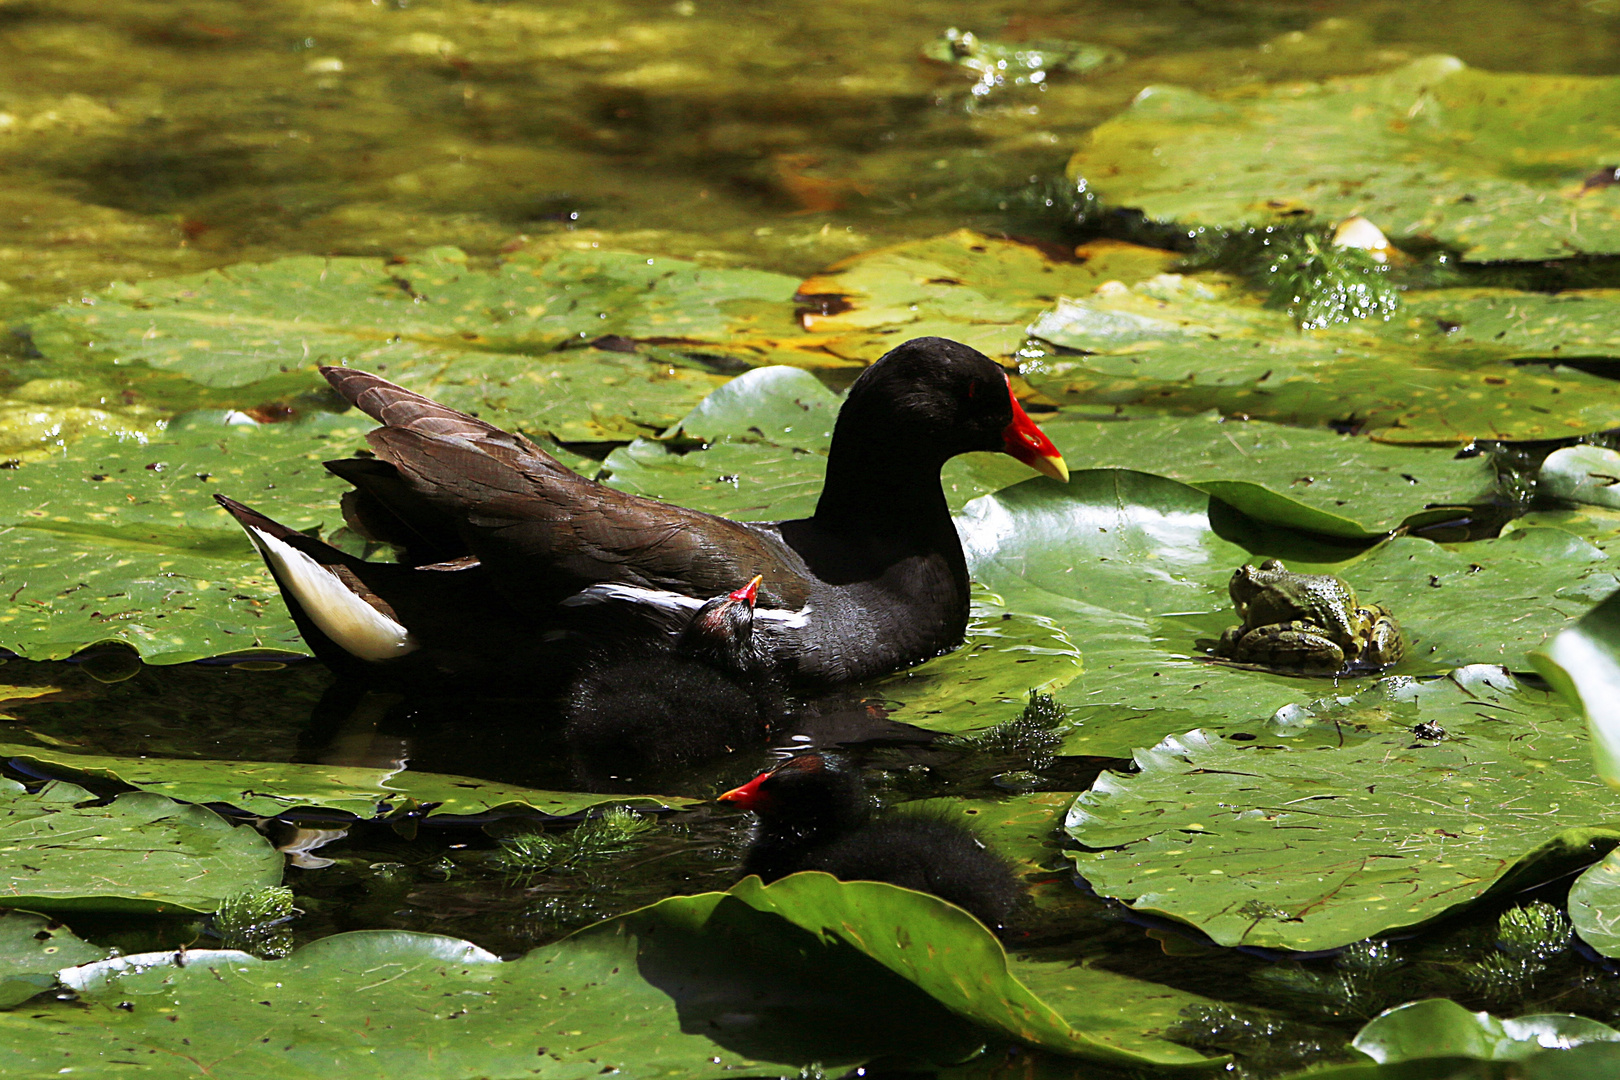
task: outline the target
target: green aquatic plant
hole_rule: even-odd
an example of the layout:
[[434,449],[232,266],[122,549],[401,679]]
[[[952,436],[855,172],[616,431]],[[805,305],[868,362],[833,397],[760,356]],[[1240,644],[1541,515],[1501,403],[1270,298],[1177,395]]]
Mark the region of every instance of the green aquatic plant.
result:
[[1497,946],[1505,955],[1518,959],[1544,961],[1562,953],[1570,947],[1573,931],[1571,920],[1561,909],[1543,901],[1536,901],[1529,904],[1513,908],[1501,915],[1498,922]]
[[577,868],[607,862],[639,846],[657,827],[656,821],[623,807],[613,807],[580,824],[568,833],[548,833],[538,830],[523,832],[502,839],[492,859],[498,867],[515,874],[533,874],[561,868]]
[[1302,329],[1315,329],[1359,319],[1391,317],[1400,306],[1400,291],[1388,278],[1389,264],[1361,248],[1337,246],[1321,234],[1306,232],[1278,243],[1266,270],[1270,305],[1286,310]]
[[295,943],[288,924],[298,915],[292,888],[276,885],[241,891],[226,897],[212,916],[213,927],[220,937],[222,948],[242,950],[267,959],[277,959],[290,954]]
[[1051,765],[1063,740],[1059,730],[1069,711],[1059,704],[1052,695],[1030,689],[1026,705],[1018,716],[977,733],[947,736],[939,740],[939,745],[973,752],[1013,755],[1028,761],[1029,769],[1015,772],[1038,771]]

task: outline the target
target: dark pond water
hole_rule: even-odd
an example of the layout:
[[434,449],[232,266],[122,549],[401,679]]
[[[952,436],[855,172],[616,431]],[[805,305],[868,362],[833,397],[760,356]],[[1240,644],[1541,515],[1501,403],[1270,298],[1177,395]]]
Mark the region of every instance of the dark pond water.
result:
[[[807,274],[855,252],[963,226],[1072,239],[1080,227],[1045,214],[1043,191],[1086,132],[1154,81],[1208,89],[1375,70],[1434,51],[1495,71],[1620,74],[1620,1],[1368,0],[1364,2],[1188,0],[766,4],[697,0],[594,0],[590,3],[360,0],[275,4],[141,0],[24,0],[0,4],[0,312],[12,318],[109,283],[297,253],[394,254],[449,243],[484,257],[532,246],[613,243],[644,251]],[[408,758],[411,767],[565,791],[615,779],[582,777],[545,735],[544,705],[515,699],[352,701],[313,661],[266,672],[211,665],[141,669],[120,682],[92,676],[91,665],[9,663],[5,682],[63,687],[51,701],[10,706],[6,727],[105,754],[337,763]],[[1206,1025],[1200,1045],[1237,1050],[1258,1071],[1314,1058],[1387,1004],[1437,993],[1504,1015],[1548,1009],[1620,1017],[1620,981],[1606,964],[1568,953],[1532,980],[1481,976],[1501,908],[1536,896],[1560,902],[1567,882],[1528,882],[1536,889],[1398,943],[1405,965],[1364,970],[1333,956],[1294,962],[1222,951],[1098,901],[1054,869],[1010,943],[1272,1010],[1285,1020],[1231,1017]],[[317,851],[328,866],[288,870],[303,915],[290,929],[297,942],[348,929],[391,927],[455,934],[511,956],[587,923],[668,895],[724,887],[736,877],[742,815],[710,806],[664,817],[648,842],[604,864],[524,876],[491,858],[512,820],[357,826]],[[973,74],[922,60],[919,50],[951,26],[1006,40],[1075,39],[1120,49],[1127,59],[1087,77],[976,93]],[[1016,756],[994,759],[894,740],[892,731],[848,750],[887,799],[998,795],[995,777],[1021,766]],[[199,940],[196,923],[74,922],[81,934],[129,950]],[[764,752],[664,781],[658,790],[707,798],[769,763]],[[1049,791],[1082,791],[1110,760],[1059,759],[1030,783]],[[312,817],[268,827],[279,841],[336,823]],[[855,695],[819,706],[827,723],[866,711]]]

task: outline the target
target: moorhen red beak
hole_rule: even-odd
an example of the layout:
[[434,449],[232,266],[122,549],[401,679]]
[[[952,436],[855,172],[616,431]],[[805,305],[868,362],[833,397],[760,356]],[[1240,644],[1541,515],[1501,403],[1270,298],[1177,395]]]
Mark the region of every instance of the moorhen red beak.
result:
[[[851,386],[837,418],[820,499],[811,518],[746,524],[615,490],[571,471],[534,443],[362,371],[322,368],[334,390],[382,424],[366,436],[374,456],[327,462],[327,467],[354,486],[343,498],[344,520],[361,536],[401,548],[403,565],[363,563],[223,497],[219,502],[250,531],[310,647],[332,667],[384,678],[500,677],[564,685],[591,648],[674,643],[705,598],[747,599],[754,607],[753,645],[782,679],[799,686],[828,686],[888,673],[959,645],[967,624],[969,574],[939,479],[945,461],[969,451],[1003,451],[1051,477],[1067,477],[1062,456],[1021,408],[1000,365],[968,346],[941,338],[918,338],[898,346],[870,366]],[[757,573],[764,582],[736,587]]]
[[842,880],[880,881],[934,894],[972,913],[989,928],[1000,931],[1026,892],[1007,864],[987,848],[965,825],[939,816],[897,811],[874,811],[860,777],[836,758],[820,754],[803,754],[790,759],[716,799],[755,813],[758,818],[742,868],[744,875],[757,874],[767,883],[799,871],[824,871]]
[[1003,432],[1003,449],[1007,454],[1043,474],[1064,483],[1070,478],[1066,463],[1054,444],[1031,420],[1013,394],[1009,378],[1008,393],[1014,417]]

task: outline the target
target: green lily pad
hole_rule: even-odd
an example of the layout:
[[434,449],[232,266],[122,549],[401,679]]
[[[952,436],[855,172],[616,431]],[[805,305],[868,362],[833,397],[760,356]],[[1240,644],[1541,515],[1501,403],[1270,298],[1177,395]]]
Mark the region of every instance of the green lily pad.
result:
[[1620,590],[1615,591],[1572,625],[1562,630],[1545,647],[1529,654],[1536,670],[1585,716],[1590,734],[1592,765],[1597,775],[1610,786],[1620,788]]
[[1393,677],[1354,697],[1335,696],[1281,713],[1273,724],[1190,731],[1136,755],[1139,775],[1106,774],[1074,803],[1066,828],[1088,851],[1074,854],[1077,869],[1102,894],[1196,926],[1220,944],[1311,950],[1336,947],[1395,928],[1422,923],[1482,896],[1518,869],[1579,854],[1594,839],[1620,837],[1620,817],[1601,785],[1590,777],[1584,726],[1555,696],[1519,687],[1499,669],[1480,666],[1428,683]]
[[839,262],[800,284],[799,294],[818,306],[802,317],[805,327],[824,342],[822,348],[837,355],[870,361],[907,339],[931,334],[955,339],[1003,361],[1011,360],[1023,346],[1028,322],[1063,296],[1082,295],[1107,280],[1133,280],[1160,272],[1176,258],[1172,253],[1125,244],[1099,244],[1080,249],[1085,254],[1072,261],[1059,259],[1032,245],[961,230],[946,235],[865,252]]
[[1486,457],[1458,459],[1453,451],[1382,444],[1322,430],[1291,428],[1270,423],[1225,421],[1217,413],[1188,418],[1171,417],[1109,422],[1055,418],[1044,426],[1068,461],[1091,468],[1128,469],[1168,477],[1205,491],[1256,519],[1333,536],[1365,539],[1448,513],[1445,509],[1483,501],[1495,486],[1495,473]]
[[[1154,1028],[1139,1024],[1119,996],[1174,994],[1166,988],[1102,972],[1058,964],[1078,986],[1071,990],[1077,999],[1089,999],[1094,1026],[1078,1027],[1016,979],[1000,943],[972,917],[938,898],[877,882],[841,882],[822,872],[793,874],[766,887],[755,877],[746,878],[728,893],[759,910],[774,913],[819,936],[845,941],[963,1017],[990,1030],[1039,1047],[1100,1060],[1150,1062],[1161,1065],[1196,1065],[1212,1061],[1196,1051],[1161,1040]],[[1184,1003],[1201,1000],[1187,994]]]
[[1076,677],[1081,669],[1081,656],[1061,626],[1052,619],[1004,607],[982,593],[976,595],[964,646],[908,670],[862,684],[864,693],[886,700],[895,719],[930,730],[955,733],[978,731],[1018,716],[1031,690],[1053,693]]
[[830,444],[841,399],[810,373],[794,367],[776,365],[758,368],[741,374],[717,388],[676,423],[667,435],[712,442],[725,438],[740,441],[762,441],[779,445],[825,452]]
[[[1063,752],[1122,756],[1213,715],[1262,719],[1309,690],[1311,680],[1215,663],[1206,650],[1235,619],[1226,584],[1237,566],[1273,555],[1286,559],[1292,570],[1335,573],[1350,583],[1363,601],[1389,605],[1409,638],[1408,656],[1395,670],[1414,674],[1443,672],[1460,664],[1493,662],[1528,671],[1530,653],[1619,585],[1608,556],[1589,542],[1555,529],[1528,529],[1452,549],[1410,536],[1397,536],[1345,561],[1328,562],[1333,550],[1285,532],[1215,522],[1210,496],[1175,481],[1122,470],[1077,471],[1066,486],[1039,478],[969,503],[958,520],[973,577],[1002,598],[1009,610],[1052,619],[1080,648],[1082,670],[1055,694],[1060,702],[1076,709]],[[1365,676],[1339,682],[1350,690],[1372,682]],[[1504,597],[1511,597],[1515,617],[1501,620]]]
[[283,857],[252,828],[232,826],[211,811],[142,791],[123,795],[104,806],[82,806],[95,797],[78,786],[53,781],[33,795],[12,780],[0,780],[0,887],[9,905],[53,911],[88,910],[130,912],[213,912],[224,897],[245,889],[280,883]]
[[540,357],[480,352],[453,353],[442,349],[398,348],[356,357],[350,365],[375,372],[443,404],[470,413],[506,429],[567,442],[605,442],[629,440],[662,431],[727,380],[685,360],[675,363],[630,352],[589,348],[552,352]]
[[363,417],[321,414],[296,423],[265,425],[229,422],[222,414],[190,414],[152,442],[84,439],[69,457],[22,465],[0,492],[0,582],[13,602],[0,619],[0,644],[30,659],[61,659],[99,641],[120,641],[132,646],[150,663],[176,663],[248,649],[307,653],[270,579],[237,524],[211,500],[217,490],[260,505],[294,528],[341,524],[336,502],[345,485],[325,472],[319,462],[348,453],[371,424]]
[[1387,1064],[1366,1063],[1320,1067],[1290,1074],[1282,1080],[1608,1080],[1620,1066],[1620,1046],[1600,1042],[1588,1043],[1565,1050],[1552,1048],[1523,1060],[1491,1061],[1457,1057],[1424,1058]]
[[1613,957],[1620,956],[1620,849],[1616,849],[1582,873],[1569,890],[1568,911],[1576,932],[1582,940],[1604,956]]
[[1589,1042],[1620,1042],[1620,1031],[1594,1020],[1570,1014],[1539,1014],[1501,1020],[1485,1012],[1471,1012],[1449,999],[1432,999],[1405,1004],[1386,1011],[1363,1027],[1351,1044],[1379,1063],[1393,1063],[1438,1057],[1464,1057],[1482,1060],[1519,1061],[1545,1052],[1549,1048],[1566,1050]]
[[646,1076],[794,1075],[803,1063],[856,1064],[880,1055],[946,1062],[971,1055],[990,1033],[1101,1060],[1177,1066],[1208,1065],[1212,1060],[1156,1036],[1180,1005],[1204,999],[1123,977],[1079,968],[1037,970],[1059,999],[1085,1002],[1084,1026],[1072,1026],[1014,977],[998,942],[974,920],[936,898],[879,883],[846,883],[809,873],[764,887],[751,878],[727,893],[671,898],[505,963],[464,941],[422,934],[365,930],[320,940],[277,962],[224,951],[191,953],[179,967],[171,954],[125,957],[62,973],[85,1003],[0,1016],[0,1069],[20,1075],[97,1062],[110,1050],[139,1062],[154,1050],[170,1071],[178,1058],[199,1075],[316,1077],[339,1067],[352,1076],[572,1076],[609,1069]]
[[1540,490],[1547,495],[1577,503],[1619,510],[1620,508],[1620,453],[1598,446],[1580,445],[1556,450],[1545,459],[1539,474]]
[[1279,215],[1305,213],[1329,220],[1363,214],[1395,238],[1436,239],[1475,260],[1540,259],[1620,251],[1620,193],[1613,186],[1588,188],[1582,182],[1598,168],[1613,165],[1614,137],[1605,118],[1620,112],[1620,79],[1495,73],[1470,69],[1452,57],[1431,56],[1386,73],[1314,84],[1285,84],[1257,94],[1250,88],[1221,99],[1170,86],[1149,87],[1121,115],[1095,128],[1070,163],[1068,171],[1113,205],[1139,208],[1154,219],[1227,229],[1276,221]]
[[708,269],[685,261],[609,251],[564,251],[545,259],[515,258],[489,270],[474,269],[459,250],[439,247],[396,263],[366,258],[293,257],[134,286],[115,285],[89,305],[66,305],[34,326],[34,343],[50,358],[86,348],[172,372],[209,387],[242,387],[298,370],[314,381],[314,364],[343,362],[393,340],[464,350],[545,354],[564,344],[613,336],[722,343],[737,326],[758,318],[760,305],[773,306],[784,331],[791,331],[794,279],[759,271]]
[[106,956],[107,950],[81,940],[65,927],[45,916],[26,911],[8,910],[0,913],[0,1009],[8,1009],[57,986],[57,972],[61,969],[91,962]]
[[1502,530],[1503,535],[1525,528],[1556,528],[1587,539],[1601,548],[1620,535],[1620,511],[1587,505],[1582,505],[1564,509],[1531,511],[1507,523]]
[[275,762],[116,757],[13,744],[0,744],[0,758],[17,759],[77,777],[110,780],[186,802],[225,804],[255,815],[272,816],[299,808],[341,811],[365,819],[410,813],[474,815],[498,809],[528,809],[555,816],[568,816],[604,804],[673,808],[690,805],[698,800],[672,796],[611,795],[546,791],[502,785],[468,777],[396,769]]
[[1613,290],[1567,297],[1489,290],[1443,290],[1407,294],[1401,316],[1389,322],[1369,320],[1315,330],[1299,330],[1286,313],[1262,307],[1258,298],[1239,292],[1220,276],[1160,275],[1132,286],[1103,289],[1077,299],[1067,297],[1029,326],[1032,336],[1083,356],[1050,355],[1023,364],[1024,376],[1038,389],[1064,402],[1139,402],[1186,412],[1218,407],[1222,413],[1317,427],[1328,422],[1351,423],[1387,442],[1466,442],[1478,438],[1522,439],[1567,437],[1607,428],[1620,407],[1620,384],[1570,368],[1515,365],[1515,359],[1620,353],[1620,305]]
[[605,458],[606,482],[619,489],[744,521],[774,520],[810,516],[819,498],[825,472],[826,455],[799,448],[763,442],[718,441],[705,449],[679,453],[660,442],[640,438],[628,446],[617,448]]

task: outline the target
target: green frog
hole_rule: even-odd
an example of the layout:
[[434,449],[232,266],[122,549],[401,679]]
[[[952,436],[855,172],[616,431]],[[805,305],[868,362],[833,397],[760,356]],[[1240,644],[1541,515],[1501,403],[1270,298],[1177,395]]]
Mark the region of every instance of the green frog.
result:
[[1399,661],[1407,648],[1401,630],[1387,609],[1379,605],[1361,606],[1351,585],[1332,575],[1293,573],[1278,559],[1269,559],[1257,567],[1246,564],[1231,577],[1228,590],[1243,624],[1227,629],[1213,651],[1219,657],[1280,669],[1325,674],[1353,670],[1379,670]]

